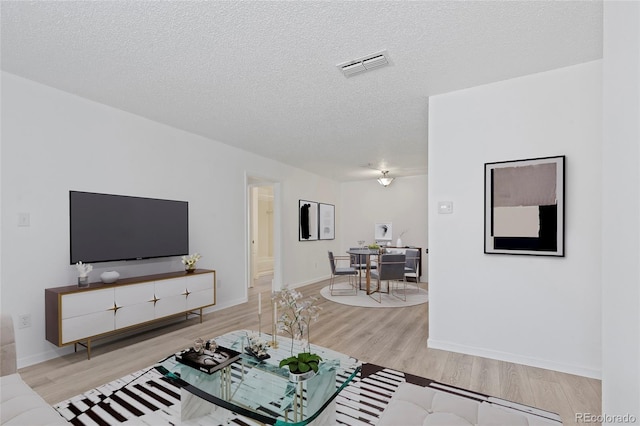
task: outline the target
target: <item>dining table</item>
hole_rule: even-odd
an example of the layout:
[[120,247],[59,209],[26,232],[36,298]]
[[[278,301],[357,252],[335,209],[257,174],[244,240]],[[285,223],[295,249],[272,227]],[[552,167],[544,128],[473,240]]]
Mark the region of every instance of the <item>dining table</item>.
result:
[[[371,294],[370,283],[371,285],[371,256],[379,256],[380,250],[378,249],[372,249],[365,247],[361,248],[354,248],[347,250],[347,253],[352,256],[358,256],[358,262],[354,262],[360,264],[361,256],[365,256],[366,260],[366,293],[367,295]],[[359,289],[361,289],[362,280],[362,276],[360,275]]]

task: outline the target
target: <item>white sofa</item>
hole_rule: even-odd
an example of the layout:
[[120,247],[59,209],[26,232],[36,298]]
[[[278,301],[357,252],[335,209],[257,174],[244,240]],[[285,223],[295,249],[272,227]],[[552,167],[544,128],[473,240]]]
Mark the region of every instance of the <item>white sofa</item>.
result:
[[437,384],[440,388],[419,386],[407,383],[402,383],[392,397],[388,405],[381,416],[376,426],[468,426],[472,425],[485,426],[562,426],[561,418],[555,414],[518,404]]
[[0,424],[4,425],[27,426],[68,424],[65,419],[61,416],[43,399],[23,381],[17,371],[16,346],[12,319],[10,315],[1,314],[0,355],[0,396],[1,400],[0,411]]

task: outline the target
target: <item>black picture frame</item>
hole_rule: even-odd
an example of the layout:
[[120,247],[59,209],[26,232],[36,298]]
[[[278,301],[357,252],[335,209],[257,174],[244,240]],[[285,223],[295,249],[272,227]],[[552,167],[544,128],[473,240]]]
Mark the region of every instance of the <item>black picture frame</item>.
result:
[[554,156],[519,160],[485,163],[485,194],[484,253],[489,254],[534,255],[565,257],[565,156]]
[[318,241],[318,231],[319,227],[318,220],[318,203],[313,201],[303,200],[299,200],[298,210],[299,216],[299,225],[298,229],[299,233],[299,241]]

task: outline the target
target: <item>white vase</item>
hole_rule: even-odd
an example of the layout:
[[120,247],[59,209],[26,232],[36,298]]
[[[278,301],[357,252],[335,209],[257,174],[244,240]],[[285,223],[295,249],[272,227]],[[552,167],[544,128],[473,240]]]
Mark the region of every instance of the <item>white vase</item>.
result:
[[398,238],[396,242],[396,247],[403,247],[402,243],[402,239],[400,238]]
[[289,380],[292,382],[296,383],[308,380],[316,375],[316,372],[313,370],[311,370],[305,373],[293,373],[289,372]]

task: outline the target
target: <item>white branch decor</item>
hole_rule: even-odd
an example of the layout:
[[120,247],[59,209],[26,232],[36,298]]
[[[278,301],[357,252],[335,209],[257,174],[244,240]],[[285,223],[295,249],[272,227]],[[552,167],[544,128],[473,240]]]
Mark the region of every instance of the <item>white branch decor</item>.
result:
[[302,347],[308,350],[310,329],[310,324],[318,320],[320,307],[314,304],[319,298],[312,296],[305,300],[302,300],[302,294],[294,289],[285,288],[275,293],[274,299],[279,307],[281,314],[277,319],[277,333],[283,332],[292,337],[292,353],[293,351],[293,342],[296,341],[300,342]]
[[88,274],[92,271],[93,267],[91,264],[85,264],[80,261],[75,264],[75,266],[79,275],[79,277],[83,278],[88,276]]
[[185,265],[185,269],[190,270],[191,270],[195,269],[197,261],[202,257],[199,253],[195,253],[188,256],[184,256],[182,257],[181,262]]

